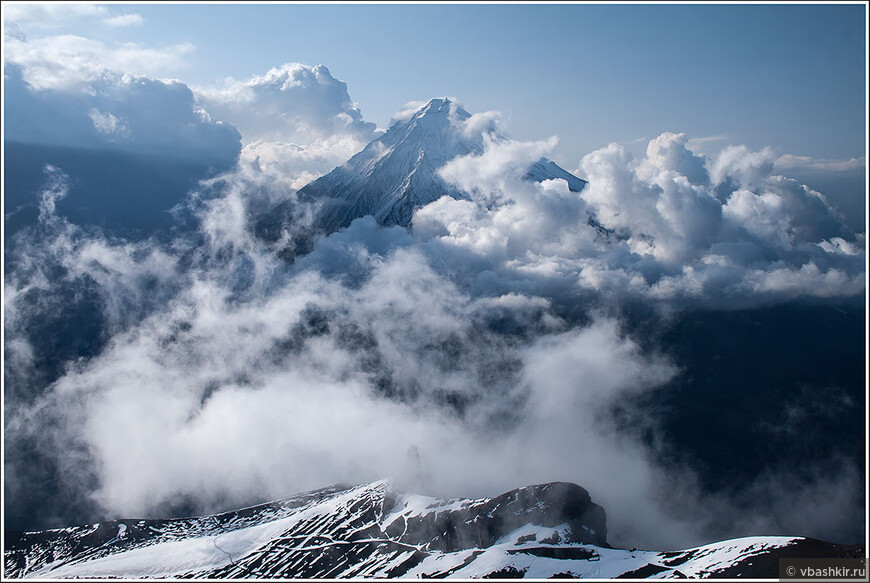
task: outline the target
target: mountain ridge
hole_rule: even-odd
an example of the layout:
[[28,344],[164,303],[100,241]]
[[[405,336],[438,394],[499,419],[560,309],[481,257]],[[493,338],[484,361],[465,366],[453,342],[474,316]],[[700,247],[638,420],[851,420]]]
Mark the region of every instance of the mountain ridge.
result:
[[396,491],[388,479],[357,486],[332,486],[264,504],[214,515],[164,520],[121,520],[55,530],[21,533],[7,531],[4,552],[4,576],[18,578],[116,577],[243,578],[368,578],[381,577],[428,578],[555,577],[560,578],[777,576],[779,557],[862,557],[864,546],[850,547],[799,537],[751,537],[722,541],[694,548],[671,551],[646,551],[615,549],[606,542],[606,514],[579,485],[559,482],[519,488],[492,498],[444,500]]

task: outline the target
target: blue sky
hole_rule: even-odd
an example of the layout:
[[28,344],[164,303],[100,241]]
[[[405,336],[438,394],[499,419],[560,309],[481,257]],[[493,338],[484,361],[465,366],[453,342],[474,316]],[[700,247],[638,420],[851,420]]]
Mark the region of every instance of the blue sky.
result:
[[[122,42],[157,48],[189,43],[181,61],[161,72],[195,87],[214,85],[229,76],[242,81],[287,62],[326,65],[335,77],[344,81],[366,120],[385,126],[392,113],[408,101],[446,95],[458,98],[471,111],[499,110],[504,114],[510,135],[522,139],[561,138],[553,157],[572,169],[584,154],[615,141],[641,151],[648,140],[664,131],[685,132],[711,150],[735,142],[754,148],[773,147],[777,152],[828,159],[848,159],[865,155],[865,7],[861,5],[300,5],[111,5],[101,19],[90,16],[21,20],[21,28],[28,38],[72,34],[104,42],[108,48]],[[139,14],[125,26],[108,26],[105,19],[119,14]]]

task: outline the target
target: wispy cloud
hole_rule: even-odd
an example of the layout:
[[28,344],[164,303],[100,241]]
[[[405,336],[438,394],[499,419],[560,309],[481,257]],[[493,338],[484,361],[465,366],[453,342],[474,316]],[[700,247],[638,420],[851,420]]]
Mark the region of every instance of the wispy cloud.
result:
[[808,156],[798,156],[786,154],[776,159],[774,163],[775,168],[783,170],[810,170],[826,172],[847,172],[857,170],[861,170],[866,168],[866,158],[863,156],[846,160],[824,159],[813,158]]
[[126,14],[122,14],[102,19],[101,22],[106,26],[117,28],[132,26],[141,26],[145,20],[137,13],[128,13]]
[[714,135],[692,138],[687,141],[687,147],[692,150],[696,148],[707,144],[724,141],[730,139],[728,135],[724,134],[716,134]]
[[84,18],[107,17],[110,13],[106,6],[84,3],[69,3],[51,2],[35,3],[14,2],[4,5],[4,15],[7,22],[14,22],[20,25],[41,29],[51,29],[76,19]]
[[390,123],[407,121],[409,119],[422,107],[428,102],[420,100],[414,100],[406,103],[391,116],[391,121]]

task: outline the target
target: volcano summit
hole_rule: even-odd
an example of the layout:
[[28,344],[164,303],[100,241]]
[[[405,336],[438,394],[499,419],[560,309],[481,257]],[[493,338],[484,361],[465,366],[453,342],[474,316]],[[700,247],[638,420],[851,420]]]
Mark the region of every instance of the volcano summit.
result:
[[[317,205],[320,209],[315,220],[316,230],[327,234],[348,226],[356,218],[372,215],[380,225],[409,227],[416,210],[444,196],[460,199],[467,196],[439,175],[439,169],[456,157],[482,154],[487,142],[505,141],[486,117],[472,115],[449,99],[432,99],[405,121],[398,120],[381,136],[373,141],[344,164],[299,190],[299,202]],[[263,238],[276,241],[292,220],[296,201],[287,201],[277,206],[257,223],[257,231]],[[552,179],[567,180],[571,192],[580,192],[587,183],[561,168],[552,161],[542,158],[528,168],[524,178],[537,182]]]

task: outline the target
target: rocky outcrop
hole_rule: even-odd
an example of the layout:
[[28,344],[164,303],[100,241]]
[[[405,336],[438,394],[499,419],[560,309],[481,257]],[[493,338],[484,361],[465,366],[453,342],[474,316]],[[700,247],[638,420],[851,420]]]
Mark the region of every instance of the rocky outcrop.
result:
[[[564,540],[561,534],[555,542],[592,544],[607,547],[606,534],[606,517],[604,509],[593,502],[586,490],[574,484],[558,482],[513,490],[494,498],[471,502],[457,508],[405,516],[400,510],[398,517],[385,527],[385,533],[391,538],[414,545],[426,545],[427,549],[450,552],[474,548],[487,548],[510,533],[527,524],[545,527],[567,526]],[[401,496],[396,505],[401,506]]]

